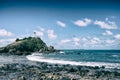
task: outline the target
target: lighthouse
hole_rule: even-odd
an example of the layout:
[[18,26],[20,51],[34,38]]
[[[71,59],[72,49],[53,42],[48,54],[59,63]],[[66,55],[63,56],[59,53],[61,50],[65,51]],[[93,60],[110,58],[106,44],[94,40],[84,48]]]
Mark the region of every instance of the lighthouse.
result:
[[34,37],[37,37],[35,30],[34,32]]

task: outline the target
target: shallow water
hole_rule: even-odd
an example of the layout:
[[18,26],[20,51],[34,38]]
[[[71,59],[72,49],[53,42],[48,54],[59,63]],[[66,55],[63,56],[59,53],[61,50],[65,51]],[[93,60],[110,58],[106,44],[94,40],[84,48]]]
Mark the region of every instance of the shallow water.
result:
[[33,62],[27,59],[26,56],[22,56],[12,55],[7,56],[9,55],[0,55],[0,66],[3,66],[3,64],[9,64],[16,63],[23,64],[36,65],[36,62]]
[[43,54],[37,53],[33,53],[32,55],[24,56],[11,55],[7,56],[8,55],[0,55],[0,65],[5,64],[16,63],[31,64],[31,65],[34,64],[36,65],[36,62],[45,62],[55,64],[68,64],[73,65],[88,66],[105,66],[105,68],[115,68],[120,69],[120,52],[119,50],[115,51],[117,50],[63,50],[62,52],[58,53]]
[[120,69],[120,51],[118,50],[63,50],[63,51],[59,53],[61,54],[56,53],[55,55],[55,53],[51,54],[39,54],[35,53],[31,55],[27,56],[27,59],[32,61],[47,62],[47,63],[62,64],[78,65],[85,66],[105,66],[107,68],[115,68]]

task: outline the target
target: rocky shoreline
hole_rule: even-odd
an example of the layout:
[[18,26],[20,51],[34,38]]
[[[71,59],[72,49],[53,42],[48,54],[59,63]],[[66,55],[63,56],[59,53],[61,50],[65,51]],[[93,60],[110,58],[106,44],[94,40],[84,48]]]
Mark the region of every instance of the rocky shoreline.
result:
[[36,62],[32,62],[36,64],[26,64],[18,63],[4,64],[0,66],[0,80],[120,80],[120,70],[116,70],[110,71],[112,70],[107,70],[103,67],[99,67],[95,66],[97,67],[80,66],[64,65],[52,64]]

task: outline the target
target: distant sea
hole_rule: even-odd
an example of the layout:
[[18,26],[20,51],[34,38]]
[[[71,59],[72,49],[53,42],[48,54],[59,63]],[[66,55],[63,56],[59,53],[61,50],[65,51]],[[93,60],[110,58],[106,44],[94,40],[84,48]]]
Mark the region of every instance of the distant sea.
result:
[[88,66],[100,66],[100,67],[104,66],[106,68],[113,68],[120,69],[120,50],[63,50],[59,52],[59,55],[58,53],[48,54],[44,54],[44,53],[42,54],[34,53],[31,55],[26,56],[27,59],[32,61],[45,62],[55,64],[66,64],[73,65]]

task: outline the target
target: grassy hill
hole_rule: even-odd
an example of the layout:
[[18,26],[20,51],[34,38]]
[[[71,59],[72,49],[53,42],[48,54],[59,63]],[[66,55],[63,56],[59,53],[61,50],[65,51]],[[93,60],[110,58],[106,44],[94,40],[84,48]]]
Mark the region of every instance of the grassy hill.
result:
[[29,54],[33,52],[52,52],[56,51],[53,46],[48,47],[45,42],[44,42],[38,37],[27,37],[29,38],[17,39],[16,40],[16,41],[6,46],[7,47],[0,48],[0,53],[4,53],[19,54],[20,55],[25,54],[25,55]]

